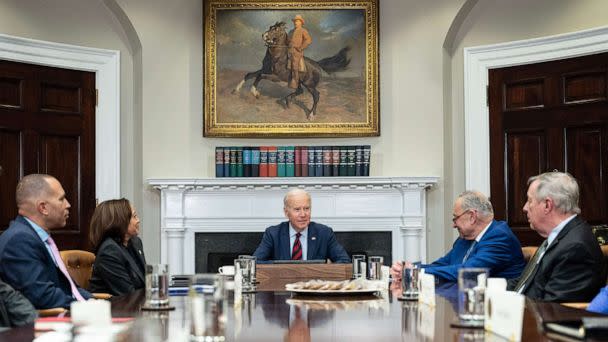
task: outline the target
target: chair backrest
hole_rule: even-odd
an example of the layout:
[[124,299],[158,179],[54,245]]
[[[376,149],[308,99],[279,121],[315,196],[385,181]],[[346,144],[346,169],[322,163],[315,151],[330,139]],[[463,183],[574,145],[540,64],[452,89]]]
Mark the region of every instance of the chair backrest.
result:
[[72,279],[82,288],[87,289],[89,285],[89,281],[92,275],[92,270],[95,259],[95,255],[90,252],[82,250],[64,250],[59,253]]
[[538,248],[538,246],[525,246],[527,247],[522,247],[522,252],[526,263],[529,262],[536,252]]

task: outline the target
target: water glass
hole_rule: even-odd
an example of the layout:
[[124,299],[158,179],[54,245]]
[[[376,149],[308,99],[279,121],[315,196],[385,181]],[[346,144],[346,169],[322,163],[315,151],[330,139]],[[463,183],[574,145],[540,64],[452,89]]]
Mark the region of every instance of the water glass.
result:
[[484,316],[484,303],[486,283],[488,277],[489,271],[487,268],[460,268],[458,274],[458,314],[461,321],[466,322],[483,324]]
[[144,307],[153,308],[160,308],[168,306],[169,302],[169,296],[168,287],[169,283],[168,264],[153,264],[151,265],[146,265],[146,292],[145,290],[146,299]]
[[188,319],[190,327],[190,341],[225,341],[226,312],[226,303],[225,276],[217,274],[195,274],[192,279],[187,300],[187,305]]
[[368,260],[368,278],[371,280],[381,280],[382,278],[382,268],[384,261],[383,257],[381,256],[370,256]]
[[365,267],[364,269],[363,265],[365,262],[365,255],[360,254],[356,254],[352,256],[352,279],[357,279],[363,277],[365,277]]
[[419,292],[419,268],[415,265],[412,267],[402,267],[402,297],[405,298],[417,299]]
[[[236,259],[234,260],[235,272],[236,276],[234,277],[236,282],[239,278],[241,281],[240,287],[242,292],[254,292],[256,289],[256,271],[255,273],[256,265],[256,257],[247,255],[241,255]],[[239,284],[234,284],[237,286]]]

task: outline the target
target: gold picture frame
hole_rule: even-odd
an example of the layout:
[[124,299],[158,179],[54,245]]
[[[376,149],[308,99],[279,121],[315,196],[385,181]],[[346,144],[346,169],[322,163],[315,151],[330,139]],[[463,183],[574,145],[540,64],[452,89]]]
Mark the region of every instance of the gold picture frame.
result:
[[[344,137],[379,136],[378,9],[378,0],[325,1],[225,0],[205,0],[203,4],[204,26],[204,137]],[[303,42],[306,35],[312,38],[309,46],[297,47],[295,41]],[[293,34],[297,21],[303,23],[306,34],[300,29]],[[292,65],[299,69],[296,76],[292,71]],[[304,60],[297,56],[303,51]],[[294,60],[302,61],[299,65]]]

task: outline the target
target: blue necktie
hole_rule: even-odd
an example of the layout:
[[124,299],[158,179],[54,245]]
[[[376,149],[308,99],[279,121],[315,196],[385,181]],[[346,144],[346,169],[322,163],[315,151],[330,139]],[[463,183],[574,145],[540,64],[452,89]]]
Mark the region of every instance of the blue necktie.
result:
[[471,244],[464,257],[463,258],[462,263],[464,264],[468,258],[473,249],[477,242],[475,239]]

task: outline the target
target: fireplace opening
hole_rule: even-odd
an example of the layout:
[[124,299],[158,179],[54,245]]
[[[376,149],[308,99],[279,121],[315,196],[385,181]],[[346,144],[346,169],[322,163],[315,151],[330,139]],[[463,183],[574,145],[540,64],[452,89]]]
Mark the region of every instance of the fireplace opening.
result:
[[[262,232],[237,232],[233,233],[195,233],[195,273],[216,273],[220,266],[233,264],[233,260],[242,254],[247,255],[252,255],[260,242],[263,234]],[[390,266],[392,263],[392,233],[389,231],[359,231],[355,232],[335,232],[338,241],[345,249],[349,256],[356,254],[362,254],[368,256],[380,256],[384,257],[384,264]]]

